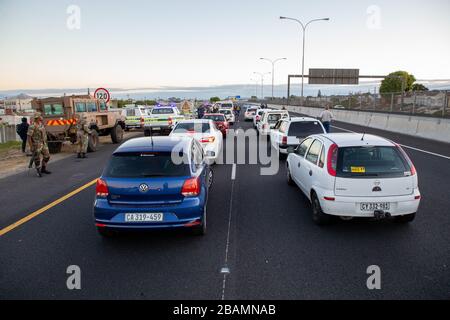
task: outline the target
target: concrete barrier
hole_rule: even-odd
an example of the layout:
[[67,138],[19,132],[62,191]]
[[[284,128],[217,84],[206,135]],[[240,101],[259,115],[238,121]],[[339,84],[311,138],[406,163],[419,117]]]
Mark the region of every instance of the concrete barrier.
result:
[[20,137],[17,135],[16,131],[16,127],[13,125],[6,125],[8,126],[1,125],[0,128],[0,143],[5,143],[11,141],[20,141]]
[[[450,119],[427,117],[422,117],[406,115],[391,114],[377,113],[361,111],[339,110],[332,110],[336,121],[337,121],[389,131],[414,136],[418,136],[424,138],[443,142],[450,143]],[[304,114],[313,117],[318,117],[322,110],[318,108],[284,106],[289,111]],[[283,106],[277,105],[269,105],[270,108],[281,109]]]

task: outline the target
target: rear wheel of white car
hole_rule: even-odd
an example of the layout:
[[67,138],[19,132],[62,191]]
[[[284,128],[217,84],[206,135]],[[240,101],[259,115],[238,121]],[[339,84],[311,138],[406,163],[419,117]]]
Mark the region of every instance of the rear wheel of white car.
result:
[[293,180],[290,172],[289,165],[286,166],[287,176],[287,181],[288,185],[294,186],[292,185],[294,185],[294,181]]
[[411,214],[402,216],[398,216],[394,217],[394,221],[398,223],[409,223],[413,221],[414,221],[415,217],[416,217],[416,213]]
[[317,195],[313,192],[311,198],[312,205],[313,221],[318,225],[326,225],[330,223],[331,221],[331,216],[324,213],[321,208],[319,199],[318,199]]

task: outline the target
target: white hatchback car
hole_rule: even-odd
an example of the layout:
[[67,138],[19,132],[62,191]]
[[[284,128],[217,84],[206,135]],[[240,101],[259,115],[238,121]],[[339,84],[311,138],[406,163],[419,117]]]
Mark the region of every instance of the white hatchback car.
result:
[[223,145],[223,136],[221,131],[217,129],[213,121],[206,119],[193,119],[191,120],[186,120],[178,122],[170,134],[170,136],[182,137],[185,136],[192,137],[201,143],[204,150],[204,154],[207,161],[209,164],[215,163],[221,154]]
[[307,117],[292,117],[294,118],[280,120],[270,132],[270,139],[273,147],[279,151],[280,158],[285,157],[287,154],[288,147],[296,147],[307,137],[314,134],[327,134],[321,122],[315,118]]
[[339,216],[343,218],[363,217],[380,219],[392,217],[397,221],[406,223],[413,221],[420,204],[421,196],[418,186],[418,179],[415,167],[403,149],[392,141],[376,136],[370,135],[347,133],[313,135],[305,139],[296,149],[292,148],[288,150],[289,154],[287,161],[287,179],[289,184],[297,184],[302,191],[312,203],[313,219],[318,225],[330,222],[332,216]]

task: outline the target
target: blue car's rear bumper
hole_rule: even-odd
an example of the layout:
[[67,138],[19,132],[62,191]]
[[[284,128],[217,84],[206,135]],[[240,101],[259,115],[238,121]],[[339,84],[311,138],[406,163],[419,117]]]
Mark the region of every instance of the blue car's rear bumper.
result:
[[[147,207],[141,206],[127,206],[111,205],[107,199],[99,198],[95,200],[94,207],[94,216],[96,225],[102,227],[118,229],[152,229],[179,228],[192,226],[202,222],[205,204],[203,197],[194,198],[186,198],[179,204],[164,206],[151,206]],[[125,221],[125,213],[164,213],[164,220],[161,222],[153,222],[131,223]]]

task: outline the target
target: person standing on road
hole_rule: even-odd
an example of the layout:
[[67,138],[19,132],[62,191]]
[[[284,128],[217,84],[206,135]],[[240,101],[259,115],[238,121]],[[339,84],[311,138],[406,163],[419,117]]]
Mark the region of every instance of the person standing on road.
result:
[[77,145],[78,143],[77,152],[77,158],[87,158],[86,154],[87,152],[88,145],[89,139],[89,135],[91,134],[91,130],[89,128],[87,124],[87,119],[84,115],[80,120],[77,125]]
[[23,117],[21,121],[21,124],[18,125],[16,131],[22,141],[22,152],[25,153],[26,151],[26,147],[28,136],[27,134],[28,132],[29,125],[27,121],[28,121],[26,117]]
[[333,113],[328,109],[331,109],[327,106],[326,106],[324,111],[322,111],[319,117],[320,118],[325,129],[327,133],[330,133],[331,127],[331,122],[334,118],[334,117]]
[[[50,155],[47,142],[47,135],[45,127],[43,124],[43,119],[40,113],[36,113],[34,117],[34,121],[28,128],[27,137],[28,135],[28,142],[33,156],[34,162],[37,172],[37,177],[42,177],[42,174],[51,174],[51,172],[47,170],[47,165],[50,159]],[[40,160],[42,155],[42,161]]]

